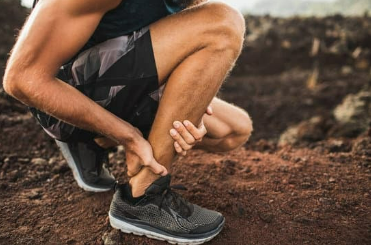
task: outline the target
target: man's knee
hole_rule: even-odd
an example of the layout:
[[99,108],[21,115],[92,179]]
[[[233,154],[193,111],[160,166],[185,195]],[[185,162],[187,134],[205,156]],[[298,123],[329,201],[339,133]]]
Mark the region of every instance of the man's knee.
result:
[[246,143],[250,137],[252,133],[253,129],[253,124],[251,119],[248,114],[244,111],[242,111],[240,117],[238,118],[239,120],[232,130],[232,134],[234,136],[227,139],[227,144],[228,150],[232,150]]
[[217,150],[220,151],[230,151],[235,149],[243,145],[247,142],[251,135],[253,130],[253,125],[252,121],[247,113],[241,109],[238,110],[241,110],[238,116],[235,115],[236,119],[235,123],[229,125],[228,135],[222,137],[221,140],[222,144],[220,144],[220,149]]
[[240,12],[224,3],[213,2],[204,5],[202,10],[206,26],[204,33],[210,41],[215,49],[225,52],[230,50],[233,58],[237,58],[240,53],[243,45],[245,32],[245,20]]

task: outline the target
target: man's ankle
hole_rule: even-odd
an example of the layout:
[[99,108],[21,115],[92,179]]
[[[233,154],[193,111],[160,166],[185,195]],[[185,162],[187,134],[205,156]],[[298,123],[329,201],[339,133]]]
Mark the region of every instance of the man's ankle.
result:
[[155,174],[147,168],[143,168],[136,176],[132,177],[129,181],[129,183],[131,187],[132,196],[135,198],[144,195],[145,191],[153,182],[159,178],[160,178],[160,176]]

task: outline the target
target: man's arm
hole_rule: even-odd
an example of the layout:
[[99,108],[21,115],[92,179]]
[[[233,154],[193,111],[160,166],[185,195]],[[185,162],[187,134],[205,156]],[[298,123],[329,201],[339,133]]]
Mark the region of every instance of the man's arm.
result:
[[109,112],[69,85],[55,78],[56,73],[62,64],[78,52],[87,41],[96,28],[103,15],[108,11],[119,4],[120,0],[86,0],[82,1],[68,0],[61,1],[57,0],[42,0],[32,13],[22,30],[8,62],[3,84],[6,92],[28,105],[38,108],[62,120],[81,128],[97,132],[106,136],[121,144],[125,145],[127,150],[141,159],[144,165],[151,167],[154,172],[165,174],[167,169],[157,163],[153,157],[151,146],[139,134],[134,127]]

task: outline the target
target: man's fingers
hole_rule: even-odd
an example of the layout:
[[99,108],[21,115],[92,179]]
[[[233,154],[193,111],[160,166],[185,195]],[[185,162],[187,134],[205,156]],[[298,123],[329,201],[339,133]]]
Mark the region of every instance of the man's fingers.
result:
[[186,151],[183,150],[179,144],[180,143],[174,142],[174,147],[176,151],[179,155],[185,156],[186,155]]
[[197,141],[201,141],[204,136],[206,133],[206,129],[201,121],[199,128],[195,127],[190,121],[186,120],[182,123],[186,126],[186,128],[193,136],[196,140]]
[[177,121],[176,120],[173,124],[174,127],[187,144],[191,145],[195,144],[195,139],[193,135],[189,132],[181,122]]
[[171,129],[170,132],[170,134],[174,140],[175,141],[178,143],[183,150],[189,150],[193,147],[191,145],[187,144],[183,138],[181,136],[175,129]]
[[167,169],[163,166],[158,163],[154,158],[148,165],[145,166],[148,167],[149,167],[151,171],[155,173],[156,174],[163,176],[167,175],[168,173]]
[[174,147],[177,153],[180,154],[181,154],[183,150],[180,146],[179,143],[175,142],[174,143]]

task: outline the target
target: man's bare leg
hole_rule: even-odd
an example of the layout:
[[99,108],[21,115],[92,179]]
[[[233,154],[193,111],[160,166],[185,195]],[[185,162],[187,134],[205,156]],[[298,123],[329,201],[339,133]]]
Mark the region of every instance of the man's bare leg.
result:
[[[169,134],[169,130],[173,127],[172,122],[188,120],[197,125],[204,113],[206,108],[214,97],[238,56],[241,50],[245,28],[243,18],[238,12],[224,4],[210,3],[183,12],[158,21],[150,27],[153,46],[160,84],[167,82],[152,129],[149,136],[149,141],[152,146],[155,159],[170,171],[175,154],[173,140]],[[130,180],[133,196],[140,196],[151,183],[159,177],[148,169],[144,168]]]

